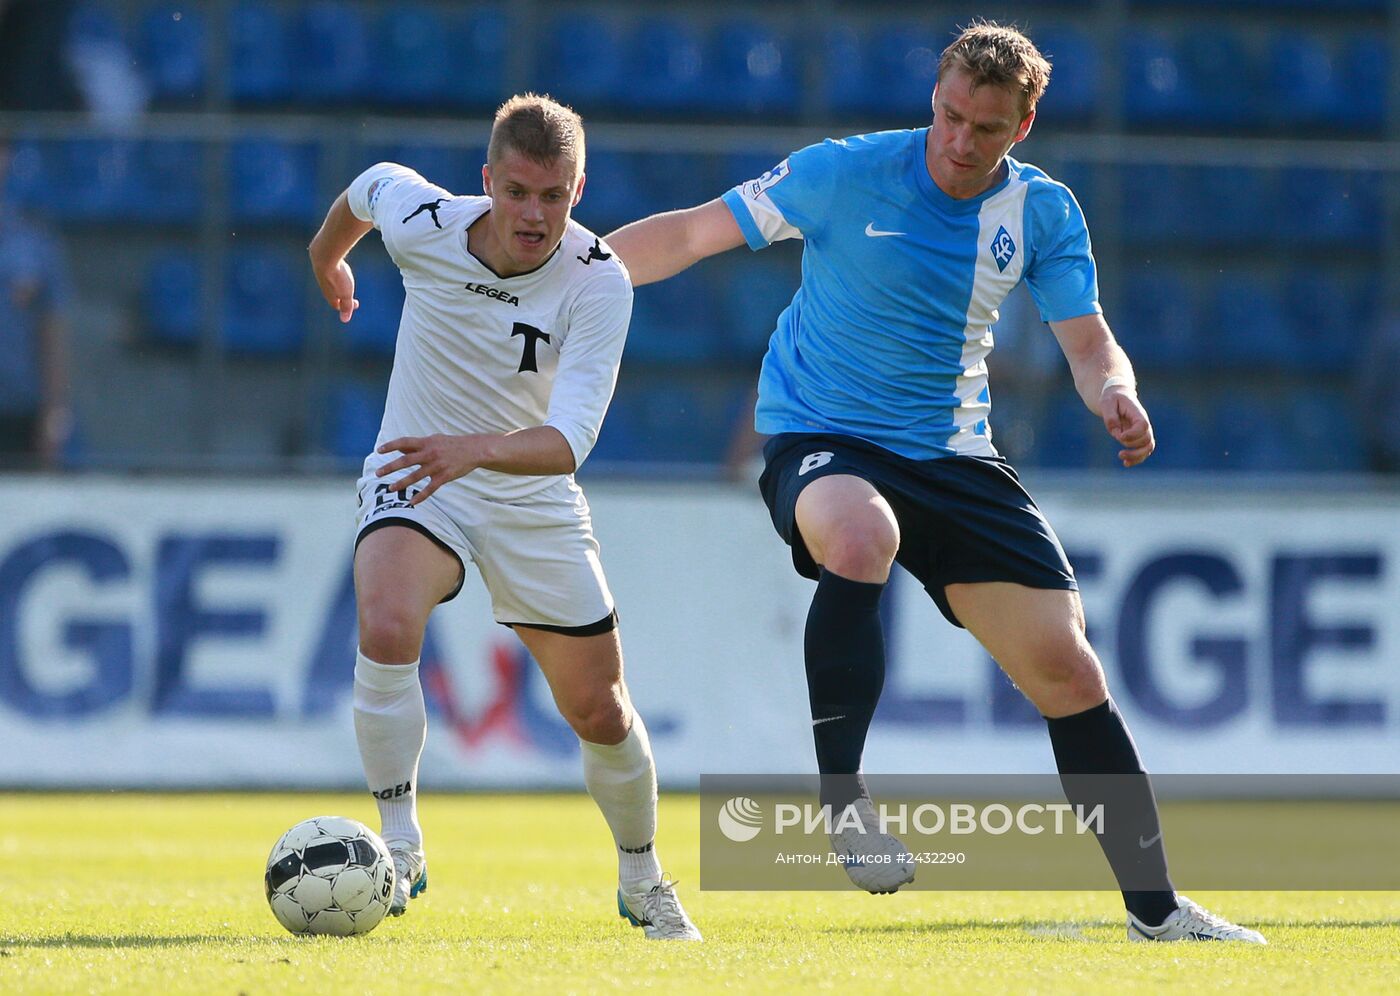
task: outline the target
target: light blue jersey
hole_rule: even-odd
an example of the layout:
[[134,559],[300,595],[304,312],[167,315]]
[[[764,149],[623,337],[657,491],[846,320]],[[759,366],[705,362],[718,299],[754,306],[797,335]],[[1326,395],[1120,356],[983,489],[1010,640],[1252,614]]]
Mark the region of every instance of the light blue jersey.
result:
[[833,432],[856,436],[913,459],[997,454],[991,442],[986,358],[993,346],[991,327],[1007,294],[1024,278],[1045,322],[1099,313],[1096,273],[1084,218],[1070,191],[1035,167],[1007,158],[1008,177],[977,197],[959,201],[941,192],[928,173],[925,158],[926,129],[874,133],[803,148],[760,178],[731,189],[723,197],[753,250],[792,236],[804,239],[802,282],[790,306],[780,316],[762,366],[755,426],[760,433]]

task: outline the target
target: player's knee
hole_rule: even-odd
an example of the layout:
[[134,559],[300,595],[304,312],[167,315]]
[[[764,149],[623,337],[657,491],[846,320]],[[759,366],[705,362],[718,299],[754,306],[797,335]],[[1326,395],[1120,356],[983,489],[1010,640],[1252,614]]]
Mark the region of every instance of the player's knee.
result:
[[611,693],[583,699],[560,708],[563,716],[580,739],[590,743],[611,745],[622,742],[627,737],[630,716],[618,694]]
[[1107,687],[1101,666],[1092,657],[1087,661],[1076,668],[1064,685],[1065,696],[1078,712],[1099,705],[1107,698]]
[[360,645],[364,653],[373,660],[394,663],[409,661],[417,658],[423,635],[424,620],[411,607],[384,601],[362,606],[359,613]]
[[1102,669],[1091,649],[1076,642],[1062,653],[1050,655],[1037,674],[1038,695],[1035,703],[1045,715],[1068,715],[1091,708],[1103,702],[1108,693]]
[[899,546],[899,532],[896,524],[882,516],[870,515],[843,524],[826,537],[821,549],[821,563],[824,568],[843,577],[858,581],[881,582],[887,578]]

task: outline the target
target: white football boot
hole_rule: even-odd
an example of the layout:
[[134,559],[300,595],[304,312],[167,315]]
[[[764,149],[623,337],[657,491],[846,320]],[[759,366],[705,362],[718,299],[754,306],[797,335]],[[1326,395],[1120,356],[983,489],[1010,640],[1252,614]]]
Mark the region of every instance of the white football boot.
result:
[[393,893],[388,912],[390,916],[400,916],[405,913],[409,900],[415,898],[421,893],[427,890],[428,884],[424,851],[405,844],[394,843],[389,846],[395,869],[395,880]]
[[842,827],[842,811],[833,811],[832,826],[840,829],[830,834],[831,847],[851,881],[859,887],[873,894],[891,894],[915,878],[915,867],[907,847],[897,838],[881,830],[878,816],[870,799],[861,795],[851,805],[864,830],[853,826]]
[[1137,942],[1194,940],[1231,941],[1263,945],[1268,943],[1259,932],[1234,924],[1206,910],[1198,904],[1183,896],[1178,896],[1178,909],[1170,914],[1161,926],[1152,927],[1145,925],[1129,912],[1127,923],[1128,940]]
[[675,892],[676,883],[663,875],[661,881],[643,892],[626,893],[619,887],[617,897],[619,915],[626,918],[632,925],[642,927],[648,940],[682,940],[701,941],[703,937],[683,909]]

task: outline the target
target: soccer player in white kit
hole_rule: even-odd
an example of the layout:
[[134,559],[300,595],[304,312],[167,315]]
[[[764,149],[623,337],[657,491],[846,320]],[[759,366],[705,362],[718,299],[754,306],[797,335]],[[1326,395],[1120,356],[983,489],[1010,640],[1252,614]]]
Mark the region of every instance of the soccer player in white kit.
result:
[[547,97],[530,94],[510,98],[497,112],[482,176],[485,196],[456,196],[400,165],[382,162],[365,171],[338,197],[308,250],[323,297],[347,323],[358,305],[346,254],[374,226],[402,274],[406,296],[381,430],[359,483],[359,522],[354,567],[360,642],[355,666],[354,717],[360,752],[398,873],[390,912],[399,915],[428,882],[416,805],[418,764],[427,731],[418,665],[427,620],[434,606],[457,595],[473,562],[490,594],[495,621],[512,627],[539,664],[561,713],[581,739],[585,782],[613,833],[619,856],[618,912],[652,939],[700,940],[655,852],[657,781],[648,735],[624,684],[616,611],[600,562],[587,501],[571,475],[591,450],[612,394],[631,313],[632,291],[629,273],[601,240],[569,218],[584,189],[585,140],[579,115]]

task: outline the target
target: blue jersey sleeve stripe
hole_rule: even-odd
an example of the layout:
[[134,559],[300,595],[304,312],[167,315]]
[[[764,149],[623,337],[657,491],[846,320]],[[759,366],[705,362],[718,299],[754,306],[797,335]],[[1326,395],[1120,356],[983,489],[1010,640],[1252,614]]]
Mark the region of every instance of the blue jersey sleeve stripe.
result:
[[744,203],[740,194],[735,189],[731,189],[722,194],[722,199],[733,215],[743,234],[750,249],[756,251],[766,248],[769,244],[758,227]]
[[1082,213],[1070,192],[1062,185],[1039,182],[1029,191],[1023,207],[1024,226],[1029,250],[1034,261],[1024,277],[1043,321],[1052,322],[1103,312],[1098,300],[1097,275],[1086,224]]

